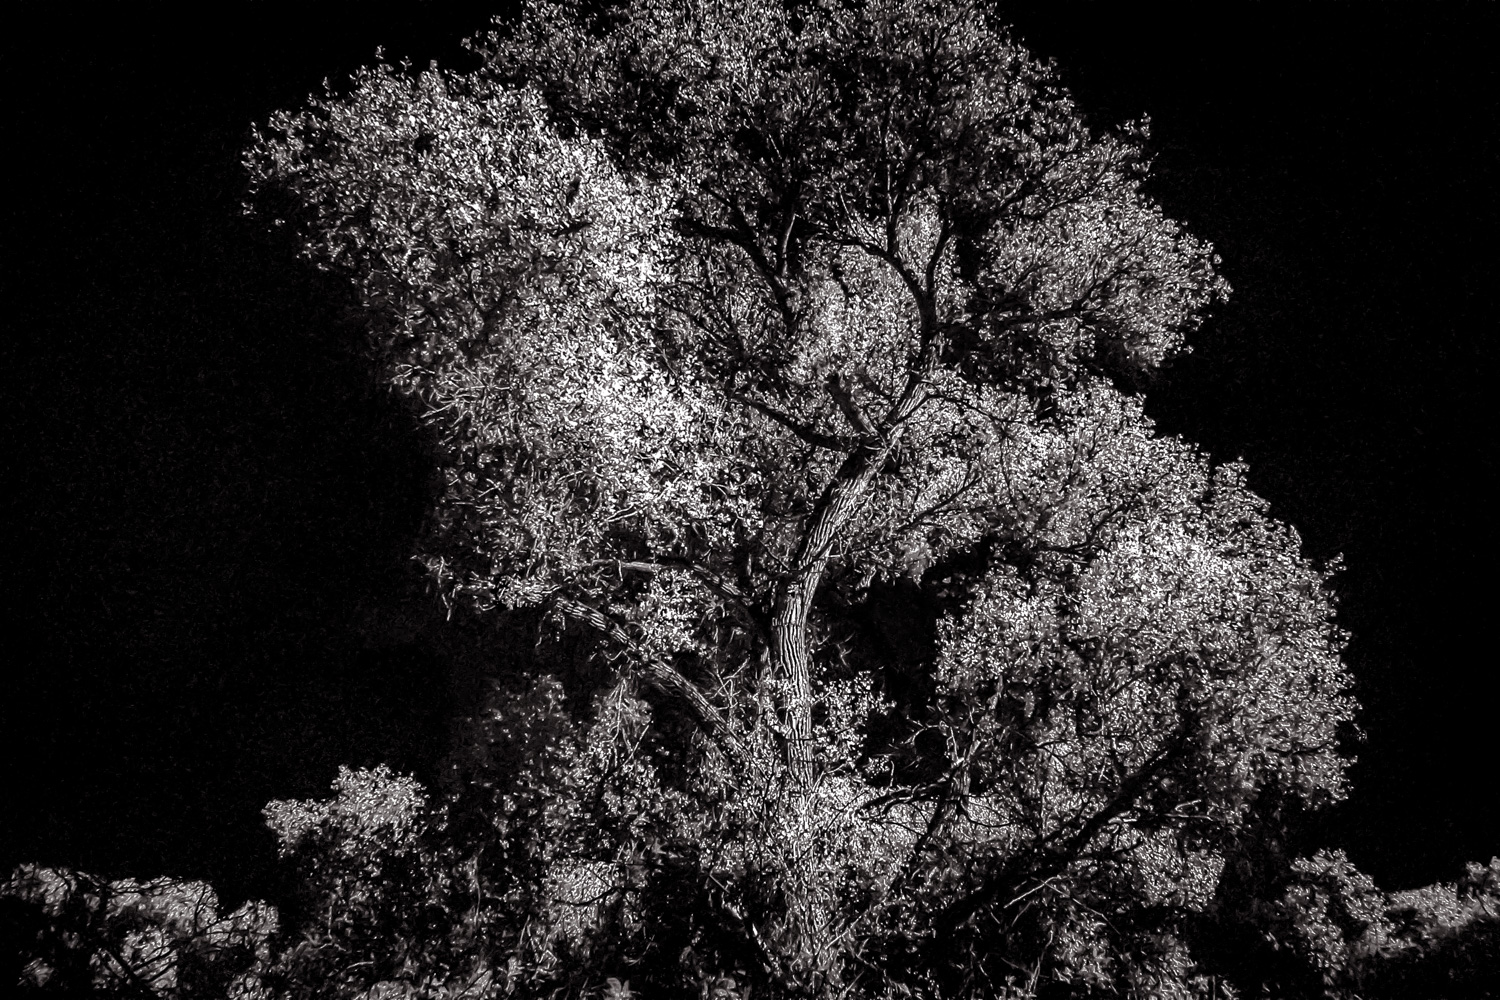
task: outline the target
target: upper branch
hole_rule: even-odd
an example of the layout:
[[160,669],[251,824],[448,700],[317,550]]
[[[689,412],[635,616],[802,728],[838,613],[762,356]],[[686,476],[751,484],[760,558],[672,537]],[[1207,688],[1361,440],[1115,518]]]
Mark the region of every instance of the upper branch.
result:
[[826,387],[830,395],[855,431],[862,437],[869,437],[875,435],[876,431],[853,396],[852,391],[839,372],[830,372],[826,380]]
[[[773,263],[762,247],[753,226],[738,203],[730,199],[716,196],[729,212],[733,222],[732,227],[718,226],[696,219],[685,219],[682,224],[693,235],[726,242],[740,249],[748,255],[771,289],[788,330],[795,328],[797,317],[796,309],[787,282],[785,249],[778,244],[782,257],[779,262]],[[784,238],[789,241],[796,218],[795,211],[789,211],[784,226]]]

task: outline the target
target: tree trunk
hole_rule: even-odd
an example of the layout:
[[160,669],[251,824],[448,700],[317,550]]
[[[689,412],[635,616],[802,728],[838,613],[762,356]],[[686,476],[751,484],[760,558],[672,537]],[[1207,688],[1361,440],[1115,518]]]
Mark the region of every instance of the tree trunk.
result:
[[788,685],[781,713],[787,737],[784,759],[799,786],[805,787],[814,775],[811,716],[813,704],[808,639],[808,618],[831,548],[893,446],[894,436],[890,440],[865,443],[848,456],[823,494],[803,536],[792,570],[778,593],[771,624],[770,658],[774,676]]

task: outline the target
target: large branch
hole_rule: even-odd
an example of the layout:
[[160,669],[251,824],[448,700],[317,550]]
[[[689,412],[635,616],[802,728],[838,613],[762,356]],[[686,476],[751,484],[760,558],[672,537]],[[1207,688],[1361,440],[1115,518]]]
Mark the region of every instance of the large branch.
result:
[[555,597],[552,606],[564,616],[576,618],[609,637],[616,644],[632,654],[644,679],[659,692],[673,699],[683,707],[709,739],[733,757],[743,757],[743,747],[721,712],[711,703],[698,687],[669,665],[653,657],[639,655],[639,645],[622,626],[599,610],[579,601],[564,597]]
[[789,683],[788,703],[785,708],[788,734],[787,759],[796,780],[805,785],[813,776],[811,716],[812,698],[811,669],[808,654],[808,616],[830,551],[890,450],[891,443],[869,438],[848,455],[824,491],[805,528],[789,574],[779,589],[772,615],[770,654],[777,675]]
[[1004,866],[978,889],[948,906],[937,918],[935,942],[944,939],[946,932],[955,930],[980,911],[1018,888],[1023,881],[1041,883],[1063,872],[1108,824],[1132,807],[1180,747],[1185,737],[1180,729],[1176,736],[1152,759],[1124,781],[1113,798],[1072,832],[1060,828],[1044,839],[1037,849],[1024,853]]
[[748,406],[789,430],[801,440],[816,447],[844,454],[854,446],[855,442],[845,436],[827,434],[818,430],[790,415],[755,398],[739,393],[729,393],[728,398],[732,401]]

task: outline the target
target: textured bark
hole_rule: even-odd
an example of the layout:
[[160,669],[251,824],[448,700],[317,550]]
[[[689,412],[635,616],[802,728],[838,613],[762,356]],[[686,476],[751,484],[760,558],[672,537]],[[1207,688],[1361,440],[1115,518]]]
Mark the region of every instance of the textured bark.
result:
[[[789,685],[782,708],[787,737],[786,761],[796,781],[805,786],[816,773],[811,741],[812,687],[810,655],[808,648],[808,622],[815,596],[833,546],[900,439],[905,424],[926,398],[927,377],[936,354],[935,337],[925,332],[918,364],[910,374],[902,394],[872,434],[867,435],[847,457],[823,493],[805,529],[791,571],[778,592],[771,620],[770,659],[774,675]],[[931,310],[923,306],[924,326]]]
[[812,703],[811,670],[807,640],[809,614],[832,546],[891,449],[891,442],[862,445],[846,459],[824,493],[802,539],[791,573],[780,589],[771,620],[770,655],[774,674],[789,685],[783,710],[787,736],[786,760],[797,780],[804,784],[812,778],[815,764],[811,745],[811,715]]

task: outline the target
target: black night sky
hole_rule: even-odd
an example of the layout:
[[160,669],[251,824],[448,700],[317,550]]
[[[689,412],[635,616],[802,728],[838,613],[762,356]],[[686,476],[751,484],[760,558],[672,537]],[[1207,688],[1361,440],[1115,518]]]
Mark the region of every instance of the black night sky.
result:
[[[240,2],[200,8],[200,20],[182,20],[182,6],[19,4],[4,35],[7,198],[5,328],[7,666],[0,709],[5,775],[0,872],[25,859],[114,875],[208,877],[228,898],[265,891],[274,854],[257,812],[268,798],[320,794],[338,766],[386,762],[430,780],[475,671],[487,663],[470,626],[443,620],[409,556],[430,486],[418,431],[360,358],[343,288],[293,262],[291,241],[241,217],[240,153],[251,123],[370,60],[378,44],[392,57],[464,66],[458,39],[483,27],[492,5],[411,1],[405,4]],[[1251,465],[1251,482],[1319,559],[1343,552],[1348,567],[1336,581],[1364,712],[1353,795],[1320,832],[1389,889],[1456,877],[1465,861],[1500,855],[1495,706],[1500,703],[1490,565],[1495,556],[1494,160],[1496,7],[1492,4],[1215,3],[1182,22],[1176,5],[1035,2],[1010,6],[1019,35],[1036,54],[1056,58],[1080,103],[1100,125],[1150,114],[1158,157],[1154,192],[1170,213],[1216,244],[1235,293],[1147,395],[1160,427]]]

